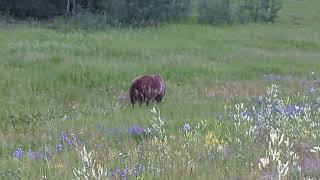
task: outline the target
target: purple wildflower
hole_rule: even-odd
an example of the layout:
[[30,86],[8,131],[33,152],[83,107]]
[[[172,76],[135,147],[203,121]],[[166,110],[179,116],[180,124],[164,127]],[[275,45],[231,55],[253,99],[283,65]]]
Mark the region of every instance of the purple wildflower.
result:
[[22,148],[17,148],[13,154],[13,156],[15,159],[19,159],[19,160],[23,158],[25,156],[33,160],[47,159],[51,158],[52,154],[51,153],[50,147],[46,145],[44,150],[40,151],[32,151],[26,152],[21,149]]
[[73,144],[73,142],[71,138],[69,138],[67,133],[65,132],[63,132],[60,136],[60,140],[62,144],[66,144],[68,149],[69,150],[70,150]]
[[253,114],[251,112],[247,111],[242,113],[243,118],[245,118],[245,119],[253,116]]
[[293,105],[288,106],[285,110],[286,115],[291,116],[289,115],[294,115],[298,114],[303,113],[304,108],[302,106],[296,105],[295,104]]
[[126,180],[128,175],[129,175],[129,170],[127,166],[126,166],[121,175],[121,179]]
[[117,177],[121,177],[121,179],[125,180],[129,174],[129,170],[127,166],[122,170],[118,167],[116,167],[114,171],[111,173],[113,177],[114,176],[117,180]]
[[14,152],[13,155],[14,158],[19,160],[22,159],[25,153],[21,148],[17,148]]
[[287,115],[294,115],[297,111],[299,108],[299,107],[295,105],[290,105],[292,106],[288,106],[285,111]]
[[62,132],[60,136],[60,138],[63,142],[64,141],[69,138],[68,137],[68,136],[66,132]]
[[182,129],[182,131],[187,132],[185,131],[190,131],[191,130],[191,126],[187,123],[185,123]]
[[115,172],[117,175],[121,174],[121,169],[118,167],[115,168]]
[[261,105],[259,106],[267,104],[267,102],[266,97],[259,96],[257,101],[258,105]]
[[313,86],[309,88],[309,93],[315,93],[318,89]]
[[33,160],[38,160],[46,158],[45,157],[43,153],[39,152],[29,151],[31,152],[27,152],[26,155],[26,156]]
[[145,168],[143,164],[140,163],[136,165],[133,170],[134,175],[138,176],[138,175],[142,174]]
[[49,146],[46,145],[44,148],[44,150],[40,151],[31,151],[26,153],[26,156],[30,158],[31,159],[35,160],[50,159],[52,156],[52,154]]
[[57,153],[61,153],[63,149],[63,148],[62,144],[57,144],[56,147],[56,151]]
[[135,135],[143,135],[145,133],[145,129],[137,125],[135,125],[127,129],[128,134]]

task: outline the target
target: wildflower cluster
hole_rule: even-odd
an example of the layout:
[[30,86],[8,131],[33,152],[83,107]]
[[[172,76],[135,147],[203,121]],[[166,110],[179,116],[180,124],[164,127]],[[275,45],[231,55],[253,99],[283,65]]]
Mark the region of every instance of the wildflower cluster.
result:
[[16,149],[13,153],[13,157],[18,160],[23,160],[24,157],[26,157],[32,160],[40,160],[44,159],[47,160],[51,158],[52,156],[52,154],[49,146],[46,145],[43,150],[37,151],[24,151],[23,149],[19,148]]
[[[314,124],[315,127],[318,127],[318,125],[311,122],[317,122],[317,117],[319,117],[319,107],[315,101],[308,101],[307,97],[301,96],[301,103],[292,103],[291,97],[282,98],[279,96],[278,87],[277,85],[273,85],[267,89],[267,96],[258,98],[257,105],[253,105],[250,110],[243,103],[235,105],[235,111],[231,117],[235,120],[236,129],[242,128],[244,126],[248,126],[249,132],[248,130],[247,135],[251,136],[250,138],[261,142],[266,141],[269,133],[273,129],[281,129],[288,135],[292,138],[301,138],[304,134],[304,132],[310,131],[310,124]],[[315,128],[311,129],[315,130]]]
[[126,129],[126,133],[133,139],[139,138],[134,147],[126,146],[126,148],[118,149],[108,149],[109,154],[112,154],[108,160],[108,162],[121,162],[115,164],[113,163],[109,164],[101,162],[104,165],[95,165],[98,161],[98,157],[93,156],[98,154],[97,150],[86,154],[84,149],[79,152],[82,162],[79,167],[75,168],[74,172],[77,177],[89,177],[96,179],[92,174],[88,174],[88,172],[99,172],[98,167],[104,167],[104,172],[106,172],[106,177],[118,179],[126,179],[133,176],[136,177],[141,177],[145,174],[162,175],[172,173],[176,169],[180,169],[187,172],[189,174],[194,174],[199,165],[199,163],[205,159],[212,159],[216,157],[216,153],[225,146],[225,142],[211,130],[212,131],[207,131],[207,121],[202,121],[195,125],[185,122],[178,130],[179,134],[173,133],[168,133],[165,122],[161,117],[160,111],[151,108],[152,117],[149,128],[144,128],[137,125],[132,126]]
[[55,144],[55,153],[51,152],[49,146],[40,151],[26,151],[18,147],[13,153],[13,157],[23,163],[26,157],[34,160],[47,159],[56,160],[72,152],[78,154],[76,161],[72,162],[72,171],[75,179],[129,179],[134,178],[141,179],[156,176],[163,176],[180,173],[190,176],[197,176],[202,172],[200,168],[207,164],[215,166],[215,172],[219,172],[225,176],[231,168],[240,173],[244,169],[266,178],[277,179],[286,178],[290,179],[293,174],[304,174],[308,171],[316,172],[320,170],[320,148],[314,145],[307,150],[307,155],[296,148],[306,140],[315,144],[319,141],[320,115],[320,98],[309,99],[305,96],[299,95],[294,98],[280,96],[279,86],[273,85],[267,89],[267,95],[259,97],[257,101],[252,104],[239,103],[225,108],[226,112],[220,114],[217,119],[196,121],[183,121],[172,131],[161,116],[160,111],[155,108],[151,109],[151,119],[148,125],[143,126],[135,125],[122,129],[114,127],[106,129],[100,124],[97,128],[97,136],[83,133],[67,132],[60,133]]
[[266,172],[270,174],[274,174],[280,179],[287,174],[289,170],[293,171],[298,169],[298,166],[297,161],[299,157],[293,149],[293,145],[290,141],[290,139],[283,134],[281,134],[279,130],[274,130],[273,128],[270,132],[270,139],[268,144],[268,148],[264,157],[260,158],[259,167],[260,170]]
[[[246,105],[242,103],[236,104],[233,113],[230,114],[231,119],[234,121],[235,129],[239,135],[235,140],[238,147],[251,146],[254,144],[266,144],[267,151],[259,161],[259,169],[267,175],[274,174],[278,180],[289,173],[297,172],[301,172],[301,168],[298,163],[300,159],[300,155],[294,150],[294,144],[296,146],[306,138],[315,140],[319,138],[318,134],[319,125],[320,109],[316,99],[310,99],[306,96],[298,95],[295,100],[299,103],[292,103],[293,99],[289,97],[282,98],[279,94],[278,85],[273,85],[267,89],[267,95],[263,97],[259,97],[257,103],[250,108]],[[245,130],[244,135],[242,132]]]
[[[43,160],[41,159],[50,160],[53,155],[53,154],[49,145],[45,145],[43,149],[39,151],[26,151],[21,148],[16,148],[14,152],[13,153],[13,158],[17,159],[18,160],[23,160],[24,157],[28,157],[29,159],[36,160]],[[80,144],[80,140],[77,135],[76,133],[72,133],[68,134],[67,132],[62,132],[59,136],[56,144],[55,145],[55,150],[57,154],[58,154],[62,153],[64,149],[69,150],[73,149],[72,148],[76,149],[78,148]],[[78,133],[78,134],[82,134],[80,133],[82,132]]]
[[[80,144],[80,140],[77,134],[77,133],[72,133],[62,132],[59,137],[58,140],[58,142],[56,146],[56,150],[59,154],[63,149],[64,148],[70,151],[74,146],[74,148],[78,148]],[[78,133],[81,134],[83,132]]]

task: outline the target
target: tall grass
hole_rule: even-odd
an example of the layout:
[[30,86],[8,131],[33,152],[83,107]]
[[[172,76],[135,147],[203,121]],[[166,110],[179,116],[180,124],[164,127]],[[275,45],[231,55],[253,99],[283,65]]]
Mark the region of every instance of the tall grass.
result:
[[[0,35],[0,176],[10,179],[20,177],[24,179],[58,179],[100,175],[109,178],[174,178],[195,179],[235,178],[256,179],[266,177],[291,179],[303,177],[318,177],[319,153],[318,121],[319,111],[319,59],[320,37],[318,31],[318,0],[289,3],[285,2],[278,21],[273,24],[257,24],[226,26],[213,26],[189,24],[173,24],[156,28],[152,27],[140,29],[113,29],[87,32],[82,30],[64,31],[45,28],[40,24],[36,26],[25,24],[1,26]],[[152,107],[131,108],[126,104],[125,99],[131,81],[136,75],[159,72],[164,76],[168,90],[163,103],[155,106],[155,111],[150,111]],[[279,87],[271,86],[279,83]],[[266,86],[271,88],[266,92]]]

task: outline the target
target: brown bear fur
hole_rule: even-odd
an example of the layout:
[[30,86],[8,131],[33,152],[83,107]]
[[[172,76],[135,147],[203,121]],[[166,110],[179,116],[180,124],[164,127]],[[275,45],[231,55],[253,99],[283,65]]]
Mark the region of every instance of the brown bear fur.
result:
[[163,78],[158,74],[153,74],[151,75],[146,75],[140,76],[134,79],[132,82],[129,92],[130,101],[133,107],[136,102],[138,102],[140,106],[144,101],[148,107],[150,102],[161,102],[163,97],[165,94],[165,84]]

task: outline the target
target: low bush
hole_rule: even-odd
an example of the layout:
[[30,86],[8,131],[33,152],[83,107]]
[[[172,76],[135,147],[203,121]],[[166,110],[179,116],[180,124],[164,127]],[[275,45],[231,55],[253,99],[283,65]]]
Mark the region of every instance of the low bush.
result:
[[199,20],[202,22],[214,24],[218,24],[225,23],[230,21],[230,1],[228,0],[200,0],[199,7],[199,13],[200,15]]
[[152,25],[157,24],[163,22],[167,22],[180,20],[184,19],[189,16],[191,5],[190,0],[155,0],[151,1],[143,0],[104,0],[104,4],[102,12],[103,12],[107,19],[107,22],[114,25],[124,24],[128,24],[137,26],[144,25]]
[[278,13],[281,8],[281,4],[279,0],[244,0],[240,1],[220,0],[200,0],[198,8],[200,16],[199,20],[202,22],[213,24],[229,23],[230,22],[235,23],[258,22],[274,22],[277,17]]

